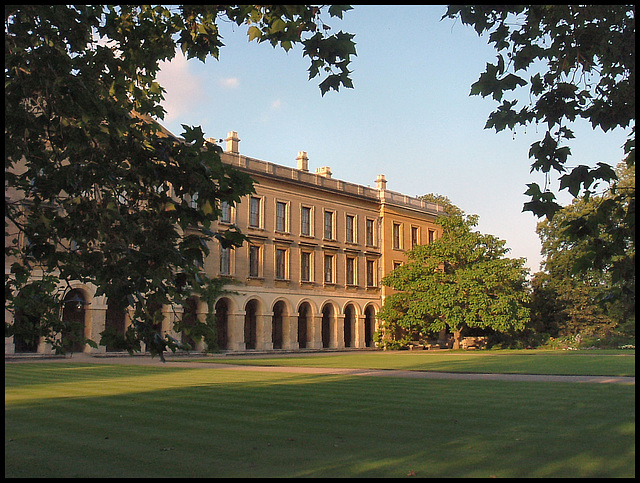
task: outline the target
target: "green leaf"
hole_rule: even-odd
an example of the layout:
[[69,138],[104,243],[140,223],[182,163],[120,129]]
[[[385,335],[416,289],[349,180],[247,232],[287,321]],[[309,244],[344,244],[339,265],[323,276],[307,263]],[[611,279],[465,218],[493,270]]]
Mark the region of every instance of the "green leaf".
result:
[[556,203],[551,201],[541,200],[537,200],[533,201],[524,203],[522,212],[532,212],[536,217],[540,218],[544,216],[549,220],[553,219],[553,216],[563,207]]
[[331,5],[328,10],[329,14],[333,17],[337,17],[341,19],[343,18],[343,13],[345,12],[353,9],[354,8],[349,5]]
[[259,28],[255,26],[251,26],[248,30],[249,41],[256,40],[254,39],[260,40],[262,37],[262,32]]
[[269,29],[271,34],[274,34],[285,31],[286,26],[285,22],[282,19],[278,18],[274,20]]
[[584,184],[586,190],[590,184],[589,167],[581,165],[571,170],[573,171],[560,177],[560,190],[567,189],[573,195],[571,196],[577,197],[583,184]]

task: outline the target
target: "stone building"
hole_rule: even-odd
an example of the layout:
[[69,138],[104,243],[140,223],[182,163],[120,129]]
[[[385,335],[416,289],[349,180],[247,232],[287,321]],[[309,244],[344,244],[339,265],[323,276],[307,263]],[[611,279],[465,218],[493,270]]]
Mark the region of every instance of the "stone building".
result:
[[[380,284],[382,277],[405,260],[405,252],[417,244],[429,243],[439,236],[441,228],[433,222],[442,211],[440,206],[388,190],[384,175],[379,175],[372,188],[336,179],[327,165],[310,172],[307,154],[303,151],[298,153],[295,167],[283,166],[240,155],[238,134],[232,131],[228,135],[222,161],[249,173],[256,183],[256,192],[235,206],[223,206],[223,215],[213,228],[223,230],[233,224],[248,236],[249,242],[236,249],[223,249],[214,241],[204,267],[208,274],[228,278],[230,292],[215,302],[219,348],[230,351],[267,350],[337,349],[374,347],[373,335],[376,329],[376,316],[389,289]],[[65,299],[75,301],[65,305],[64,317],[74,318],[83,322],[85,337],[98,341],[106,326],[123,332],[129,323],[127,314],[112,308],[104,297],[94,297],[95,288],[77,283],[66,292]],[[197,317],[203,321],[208,308],[203,301],[193,298],[186,307],[162,307],[166,316],[162,331],[171,333],[174,319],[181,318],[185,323]],[[6,337],[5,352],[50,352],[45,343],[29,346]],[[75,348],[88,352],[103,352],[111,349],[101,346],[97,349],[88,346]],[[200,350],[206,349],[202,342],[182,338]]]

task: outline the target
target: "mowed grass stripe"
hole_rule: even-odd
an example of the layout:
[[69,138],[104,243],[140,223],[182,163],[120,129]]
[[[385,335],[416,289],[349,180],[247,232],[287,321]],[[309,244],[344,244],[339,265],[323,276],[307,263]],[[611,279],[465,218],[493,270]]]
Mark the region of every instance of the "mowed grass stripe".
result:
[[303,356],[253,357],[249,358],[231,357],[218,357],[203,359],[198,361],[253,365],[374,369],[392,369],[426,371],[485,373],[530,374],[585,375],[620,376],[635,376],[635,351],[619,351],[612,353],[577,351],[503,351],[505,352],[480,351],[472,353],[464,352],[405,351],[361,352],[343,353],[334,355],[318,354],[308,354]]
[[[200,476],[205,477],[406,476],[412,472],[419,476],[500,477],[547,476],[633,476],[635,471],[635,395],[633,386],[575,384],[417,380],[206,370],[153,369],[145,380],[146,367],[62,368],[61,382],[47,385],[45,380],[38,381],[31,368],[32,385],[44,392],[33,402],[20,397],[5,409],[5,476],[116,477]],[[78,386],[87,386],[91,374],[103,382],[103,395],[57,397],[57,389],[72,382],[68,373],[76,373]],[[6,381],[15,380],[24,364],[5,366]],[[121,370],[124,376],[118,380],[112,370]],[[103,381],[110,380],[118,387],[115,391]],[[16,390],[7,382],[6,392]]]
[[[11,371],[5,370],[5,405],[11,405],[29,401],[33,403],[41,399],[102,396],[141,392],[154,391],[161,387],[167,389],[210,384],[233,384],[238,378],[233,374],[220,374],[219,376],[214,372],[199,369],[145,366],[78,364],[73,363],[49,365],[41,378],[37,379],[37,366],[47,366],[43,364],[17,364],[13,363],[5,367],[15,369]],[[246,375],[239,379],[244,383],[250,380],[254,385],[269,379],[257,374],[253,377]],[[62,376],[51,378],[51,368],[58,368]],[[207,376],[215,373],[215,381]]]

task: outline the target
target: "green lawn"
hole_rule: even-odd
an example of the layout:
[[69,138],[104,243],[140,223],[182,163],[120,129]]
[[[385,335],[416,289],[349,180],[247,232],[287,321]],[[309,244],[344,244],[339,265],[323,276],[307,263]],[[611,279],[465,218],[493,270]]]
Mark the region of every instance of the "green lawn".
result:
[[405,477],[411,475],[427,477],[635,477],[635,385],[610,384],[424,380],[354,376],[271,373],[162,366],[109,365],[66,363],[5,363],[5,477]]
[[581,375],[635,376],[635,351],[546,351],[540,350],[524,351],[392,351],[325,353],[311,353],[303,355],[283,356],[271,356],[244,358],[238,356],[216,357],[198,360],[234,364],[317,367],[373,369],[391,369],[456,372]]

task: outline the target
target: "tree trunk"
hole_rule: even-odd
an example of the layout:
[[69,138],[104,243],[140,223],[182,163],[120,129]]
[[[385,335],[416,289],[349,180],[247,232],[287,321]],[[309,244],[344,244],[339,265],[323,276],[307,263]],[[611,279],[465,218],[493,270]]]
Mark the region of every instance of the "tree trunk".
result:
[[457,330],[456,329],[453,333],[454,337],[453,348],[454,350],[459,349],[460,349],[461,335],[461,329]]

